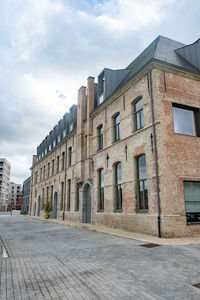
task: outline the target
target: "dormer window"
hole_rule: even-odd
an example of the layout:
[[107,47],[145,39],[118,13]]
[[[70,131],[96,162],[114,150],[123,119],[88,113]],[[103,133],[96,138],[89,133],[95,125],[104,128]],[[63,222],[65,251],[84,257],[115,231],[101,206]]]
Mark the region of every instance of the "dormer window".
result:
[[74,122],[70,123],[69,129],[70,133],[73,129],[73,123]]
[[99,79],[99,104],[100,104],[102,103],[104,99],[105,85],[105,77],[103,73],[103,77],[102,75]]
[[51,151],[51,144],[49,144],[49,151]]
[[53,140],[53,147],[57,146],[56,145],[56,140]]
[[60,134],[57,138],[57,142],[60,143],[61,139],[61,135]]
[[67,137],[66,136],[66,129],[64,129],[63,132],[63,138]]
[[47,148],[45,148],[45,156],[47,153]]

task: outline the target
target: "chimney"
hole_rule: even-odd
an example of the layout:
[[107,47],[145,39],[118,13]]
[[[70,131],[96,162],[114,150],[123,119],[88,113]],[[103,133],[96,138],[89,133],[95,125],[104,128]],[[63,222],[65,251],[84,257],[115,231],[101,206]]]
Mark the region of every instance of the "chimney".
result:
[[32,166],[34,166],[36,164],[37,160],[37,155],[33,155],[32,162]]
[[88,102],[87,117],[87,119],[89,119],[89,115],[94,109],[94,79],[96,78],[89,76],[87,80],[87,86]]

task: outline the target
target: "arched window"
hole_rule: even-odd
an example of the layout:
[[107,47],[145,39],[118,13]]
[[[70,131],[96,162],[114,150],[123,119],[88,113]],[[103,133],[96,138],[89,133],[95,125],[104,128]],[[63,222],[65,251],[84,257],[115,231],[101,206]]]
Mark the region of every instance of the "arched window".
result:
[[69,178],[68,182],[67,197],[67,211],[70,211],[71,203],[71,181]]
[[119,162],[114,165],[114,193],[115,199],[114,203],[115,207],[115,211],[122,211],[122,204],[123,200],[122,193],[122,187],[121,185],[122,181],[122,177],[121,162]]
[[72,162],[72,147],[69,147],[68,150],[68,166],[71,166]]
[[133,103],[133,112],[134,118],[133,116],[134,120],[134,131],[138,130],[144,127],[144,123],[143,110],[143,104],[142,97],[140,97],[138,98]]
[[98,211],[104,211],[104,169],[99,169],[98,172]]
[[60,205],[60,210],[63,210],[64,206],[64,182],[61,182],[61,190]]
[[138,209],[139,211],[143,211],[148,210],[148,191],[147,187],[146,170],[146,161],[145,154],[141,155],[136,158],[137,170],[137,203]]
[[99,150],[103,148],[103,126],[102,124],[98,126],[97,131],[97,150]]
[[112,140],[117,141],[120,139],[120,113],[118,113],[114,115],[113,118],[113,135],[114,139]]

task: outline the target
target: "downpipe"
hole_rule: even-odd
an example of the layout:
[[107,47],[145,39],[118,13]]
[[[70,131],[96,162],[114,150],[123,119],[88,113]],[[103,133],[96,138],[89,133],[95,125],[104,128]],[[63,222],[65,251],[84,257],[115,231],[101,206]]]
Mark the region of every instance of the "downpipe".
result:
[[147,74],[148,84],[148,89],[150,97],[151,110],[152,120],[153,141],[154,158],[155,162],[156,181],[156,187],[157,201],[158,217],[157,215],[158,233],[158,237],[161,238],[161,215],[160,200],[160,196],[159,179],[158,160],[157,146],[156,139],[155,121],[154,112],[153,94],[152,85],[152,75],[150,70]]

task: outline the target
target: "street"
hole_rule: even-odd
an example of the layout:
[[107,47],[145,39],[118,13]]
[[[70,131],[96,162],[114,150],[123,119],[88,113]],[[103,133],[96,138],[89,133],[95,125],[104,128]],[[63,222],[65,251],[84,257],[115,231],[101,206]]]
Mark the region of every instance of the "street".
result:
[[200,245],[174,246],[161,246],[150,248],[143,247],[145,242],[94,232],[83,228],[74,228],[69,226],[54,224],[44,221],[22,216],[9,216],[0,218],[0,235],[9,257],[0,257],[0,300],[37,299],[133,299],[200,299],[200,288],[192,286],[200,282]]

